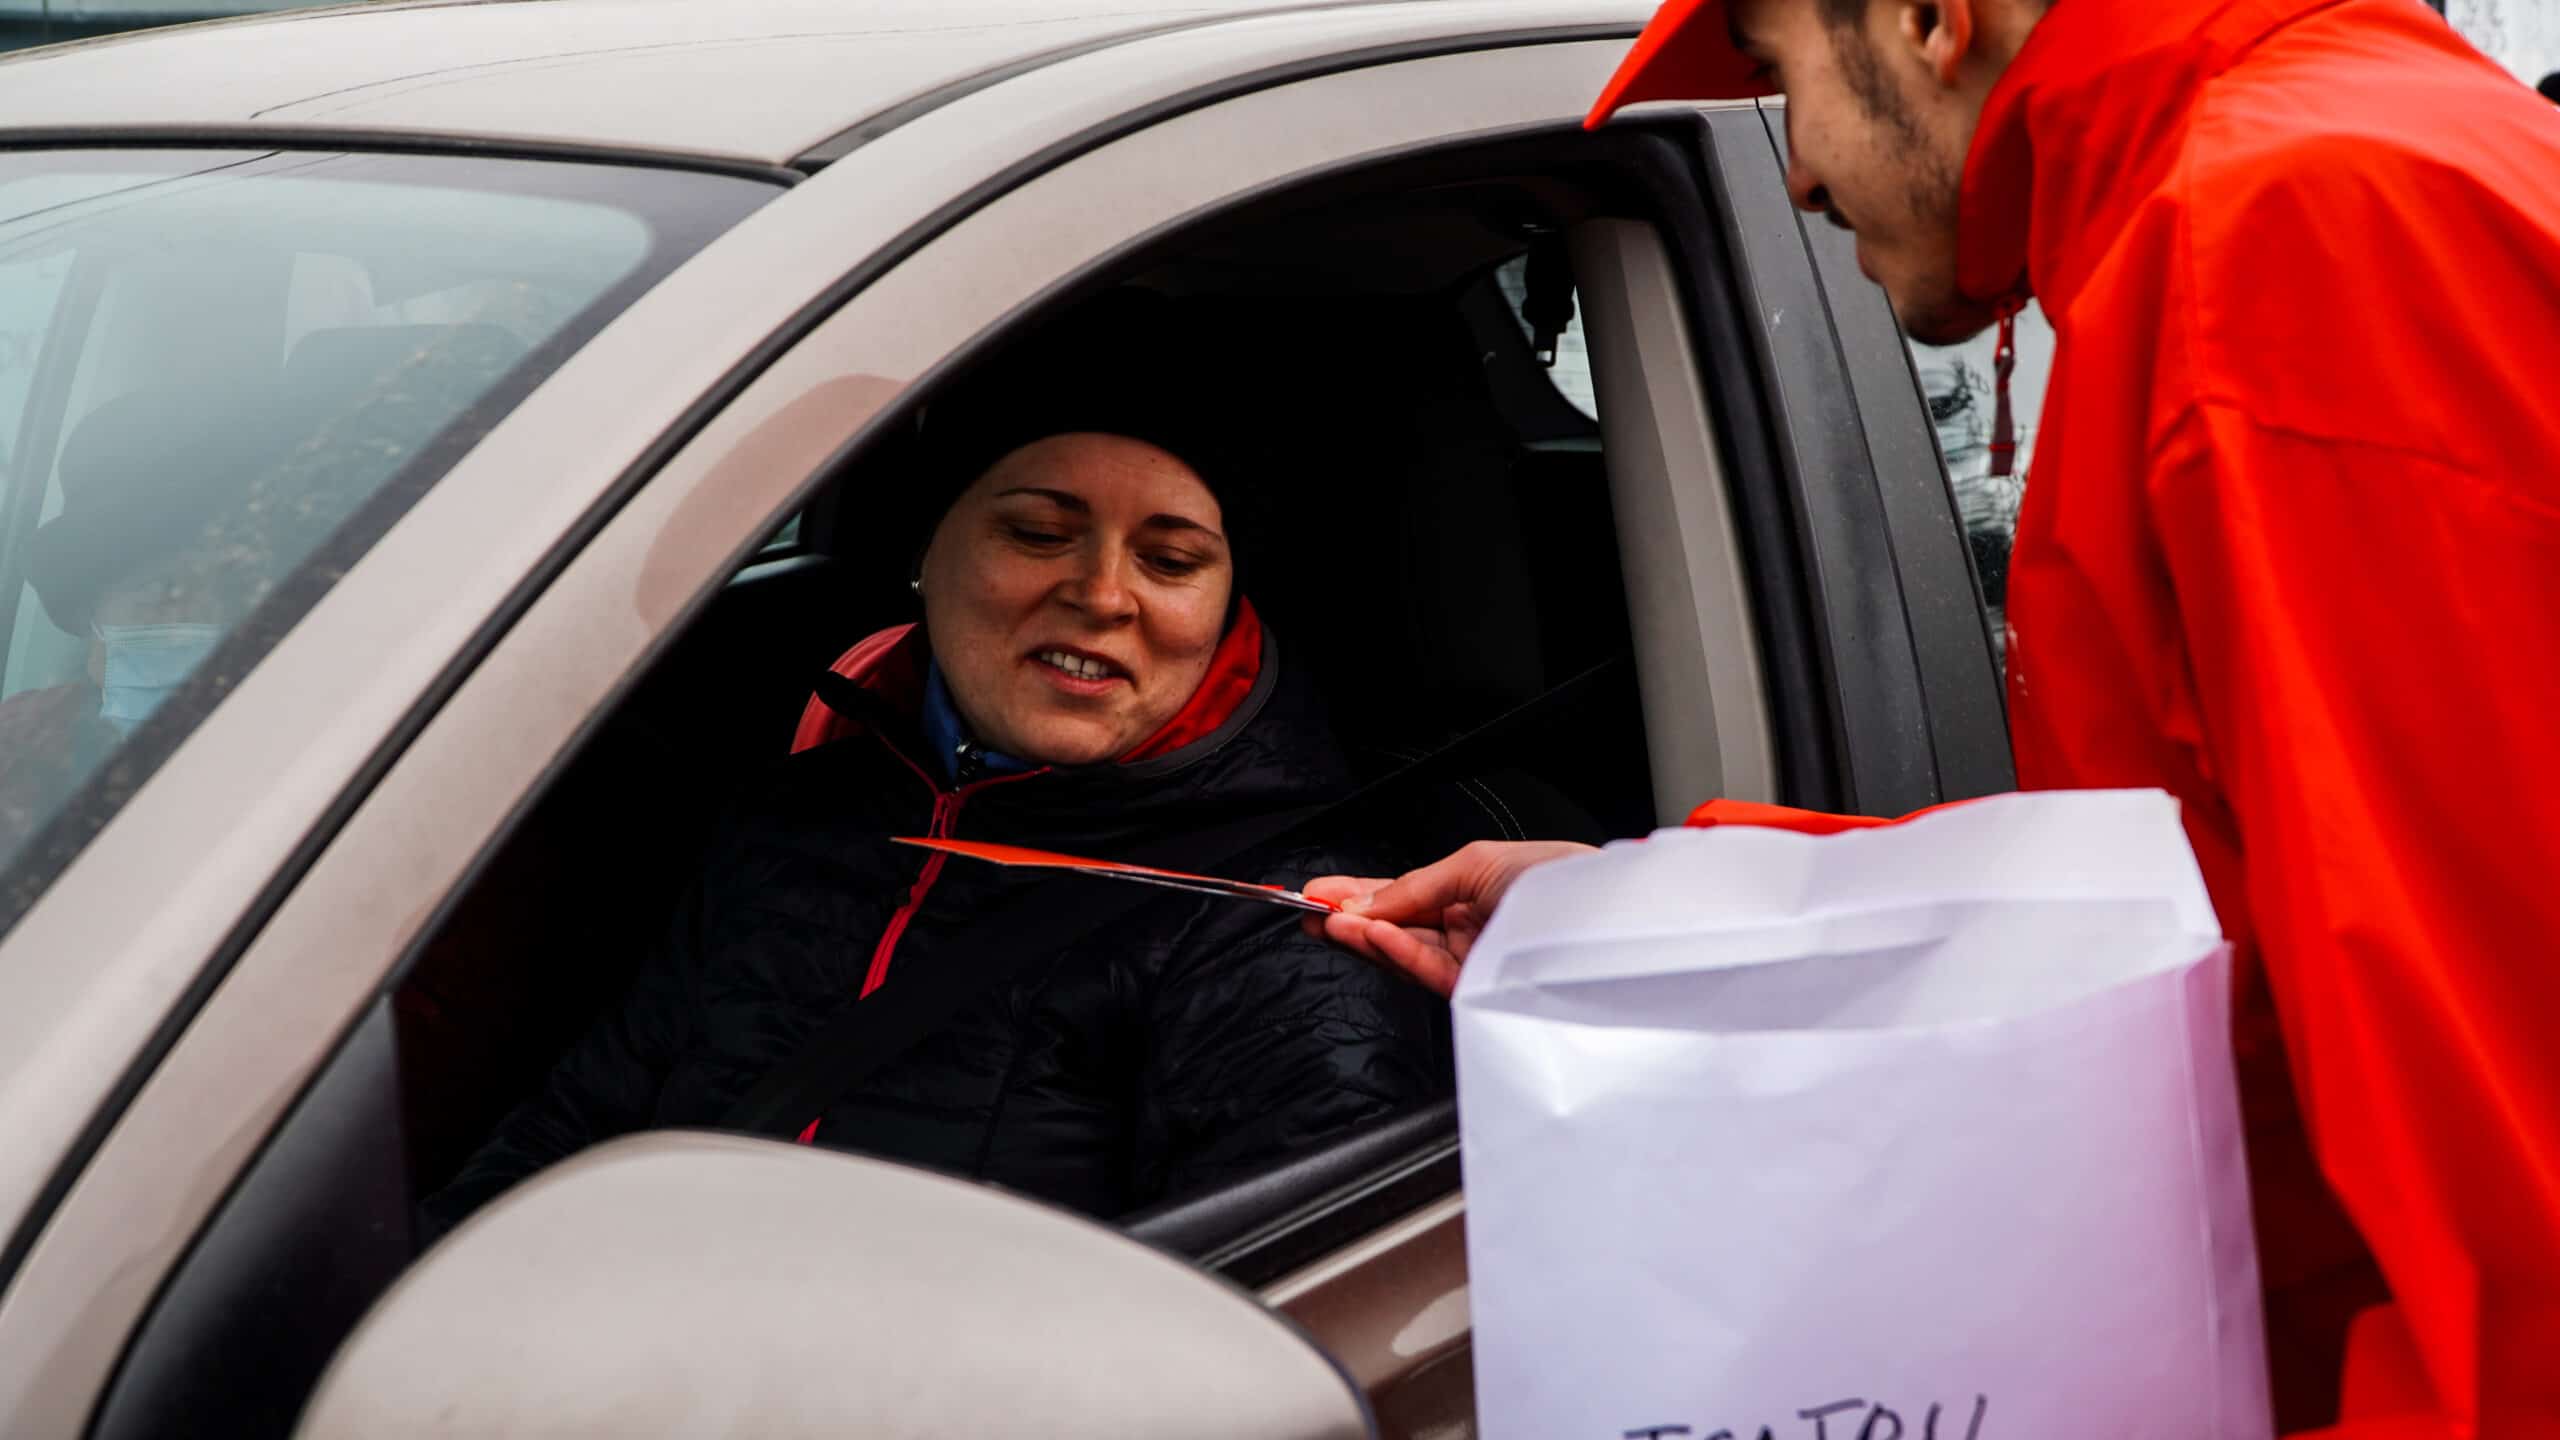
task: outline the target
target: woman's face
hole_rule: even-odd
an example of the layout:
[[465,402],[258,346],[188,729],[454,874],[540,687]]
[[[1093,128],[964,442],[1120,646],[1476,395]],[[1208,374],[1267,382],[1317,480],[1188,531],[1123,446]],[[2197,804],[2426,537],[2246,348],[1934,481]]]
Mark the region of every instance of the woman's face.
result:
[[933,653],[960,712],[977,741],[1020,760],[1044,764],[1087,764],[1111,760],[1143,743],[1184,706],[1204,678],[1223,631],[1234,573],[1220,508],[1208,487],[1177,457],[1140,441],[1101,433],[1048,436],[1005,457],[967,489],[939,524],[924,556],[921,591]]

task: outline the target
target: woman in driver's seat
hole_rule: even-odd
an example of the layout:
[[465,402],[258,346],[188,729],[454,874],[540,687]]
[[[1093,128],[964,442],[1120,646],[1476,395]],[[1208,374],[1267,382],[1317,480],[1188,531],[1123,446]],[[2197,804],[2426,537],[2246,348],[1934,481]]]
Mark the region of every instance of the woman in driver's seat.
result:
[[[653,1126],[715,1126],[763,1074],[792,1056],[847,1002],[899,1004],[901,980],[958,957],[982,917],[1008,914],[1038,880],[893,844],[888,836],[936,833],[1107,857],[1162,849],[1246,815],[1320,804],[1348,787],[1316,697],[1238,590],[1233,513],[1197,443],[1163,425],[1061,422],[1126,419],[1111,401],[1078,409],[1015,387],[1023,403],[941,421],[954,498],[930,530],[917,573],[924,623],[877,634],[850,654],[801,727],[801,748],[746,797],[723,828],[684,912],[627,997],[426,1208],[439,1230],[526,1174],[604,1138]],[[989,1180],[1107,1217],[1252,1169],[1377,1116],[1445,1093],[1448,1064],[1428,998],[1303,932],[1291,911],[1177,894],[1003,978],[941,1030],[787,1129],[814,1143],[885,1155]],[[1393,873],[1394,861],[1304,848],[1258,877],[1287,885],[1321,873]]]

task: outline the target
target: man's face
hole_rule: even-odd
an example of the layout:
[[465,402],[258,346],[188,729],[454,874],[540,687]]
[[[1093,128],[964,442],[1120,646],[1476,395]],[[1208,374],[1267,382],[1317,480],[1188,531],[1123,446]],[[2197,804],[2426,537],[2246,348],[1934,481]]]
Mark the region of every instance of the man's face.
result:
[[1981,330],[1996,317],[1993,307],[1966,299],[1957,286],[1957,212],[1963,166],[1988,83],[1972,83],[1979,67],[1943,61],[1949,42],[1942,7],[1908,0],[1871,0],[1855,24],[1835,24],[1822,0],[1734,0],[1728,11],[1736,43],[1785,94],[1790,193],[1798,205],[1854,232],[1861,269],[1886,289],[1907,332],[1924,343],[1951,344]]

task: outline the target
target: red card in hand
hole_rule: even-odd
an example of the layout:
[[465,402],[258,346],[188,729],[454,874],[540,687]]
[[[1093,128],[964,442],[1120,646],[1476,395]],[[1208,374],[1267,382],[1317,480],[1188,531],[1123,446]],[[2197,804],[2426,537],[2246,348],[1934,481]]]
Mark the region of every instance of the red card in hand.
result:
[[1317,913],[1335,913],[1339,906],[1278,887],[1110,861],[1086,858],[1003,844],[920,837],[893,837],[895,842],[1010,866],[1060,869],[1082,874],[1223,896]]

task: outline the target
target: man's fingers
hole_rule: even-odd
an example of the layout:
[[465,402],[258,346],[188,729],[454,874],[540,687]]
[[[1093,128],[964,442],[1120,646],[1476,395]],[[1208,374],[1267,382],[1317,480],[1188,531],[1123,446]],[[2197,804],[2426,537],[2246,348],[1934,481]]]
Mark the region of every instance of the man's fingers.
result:
[[1368,941],[1386,962],[1445,998],[1454,991],[1461,963],[1451,952],[1441,933],[1426,929],[1401,927],[1380,921],[1369,921]]
[[1308,881],[1301,892],[1312,898],[1339,905],[1355,897],[1370,895],[1389,884],[1385,878],[1367,878],[1344,876],[1325,876]]
[[1357,891],[1339,901],[1348,912],[1394,922],[1436,922],[1447,905],[1468,899],[1467,884],[1480,868],[1480,858],[1471,846],[1435,863],[1410,872],[1364,894]]
[[1405,924],[1442,925],[1445,912],[1455,905],[1471,905],[1478,916],[1489,918],[1511,884],[1525,871],[1548,861],[1590,851],[1592,847],[1571,842],[1524,841],[1514,842],[1476,841],[1440,861],[1405,874],[1365,897],[1356,893],[1340,902],[1350,912]]
[[1478,841],[1442,860],[1387,882],[1358,877],[1330,876],[1308,881],[1304,893],[1340,906],[1341,912],[1308,922],[1306,930],[1367,958],[1402,970],[1444,996],[1453,992],[1460,966],[1511,883],[1527,868],[1591,848],[1568,842],[1489,842]]
[[1375,923],[1358,916],[1337,913],[1320,917],[1309,916],[1309,924],[1322,938],[1373,961],[1386,963],[1386,958],[1370,940],[1370,931]]
[[1446,949],[1455,961],[1461,964],[1467,959],[1486,922],[1486,914],[1473,904],[1461,903],[1450,907],[1444,912],[1443,923]]
[[1444,997],[1454,989],[1459,963],[1441,932],[1423,927],[1408,928],[1352,915],[1336,914],[1318,919],[1320,936],[1373,962],[1404,972]]

